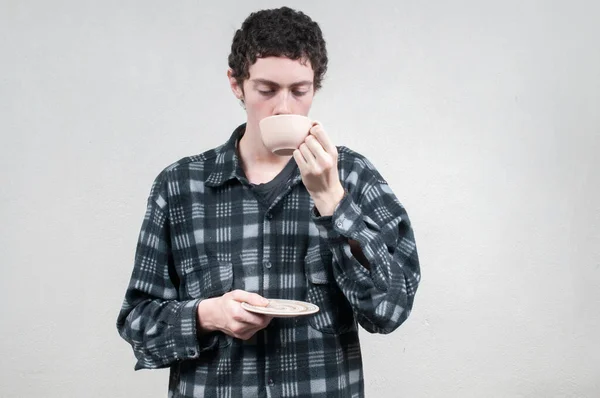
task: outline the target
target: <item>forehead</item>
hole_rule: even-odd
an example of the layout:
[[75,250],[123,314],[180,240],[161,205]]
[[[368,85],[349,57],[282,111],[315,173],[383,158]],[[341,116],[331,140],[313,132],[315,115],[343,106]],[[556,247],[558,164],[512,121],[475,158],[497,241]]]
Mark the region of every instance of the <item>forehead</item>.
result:
[[276,83],[280,85],[290,85],[302,81],[314,81],[314,73],[310,61],[301,59],[297,60],[293,60],[286,57],[266,57],[264,58],[258,58],[256,62],[249,67],[249,80],[268,80]]

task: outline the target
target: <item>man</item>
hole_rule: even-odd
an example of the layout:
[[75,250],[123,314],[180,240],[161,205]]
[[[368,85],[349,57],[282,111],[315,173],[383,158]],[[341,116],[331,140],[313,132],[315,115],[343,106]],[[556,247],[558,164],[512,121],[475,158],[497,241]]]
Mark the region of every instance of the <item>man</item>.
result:
[[[307,139],[290,157],[274,156],[261,142],[258,123],[264,117],[279,114],[307,114],[327,68],[327,54],[320,27],[303,13],[285,8],[252,13],[234,35],[227,74],[233,92],[246,109],[247,122],[235,129],[227,144],[179,161],[165,169],[154,181],[138,244],[133,273],[117,323],[120,335],[132,345],[137,359],[136,369],[170,367],[170,397],[363,397],[364,391],[358,324],[371,333],[391,333],[409,316],[420,277],[420,271],[413,233],[405,211],[385,181],[366,158],[346,148],[333,145],[321,123],[314,123]],[[244,310],[242,302],[264,307],[273,298],[302,300],[316,304],[321,310],[313,315],[291,318],[274,318]]]

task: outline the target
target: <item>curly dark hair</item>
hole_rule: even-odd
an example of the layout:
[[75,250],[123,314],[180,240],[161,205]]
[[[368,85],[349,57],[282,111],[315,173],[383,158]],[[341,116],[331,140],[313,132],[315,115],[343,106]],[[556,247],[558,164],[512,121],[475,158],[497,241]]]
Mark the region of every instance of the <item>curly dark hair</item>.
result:
[[327,69],[328,60],[325,40],[318,24],[305,14],[287,7],[258,11],[249,15],[242,25],[241,29],[237,30],[234,36],[228,61],[229,66],[232,70],[232,75],[242,87],[244,80],[249,77],[249,68],[260,58],[272,56],[284,56],[294,60],[309,60],[314,72],[314,85],[315,91],[320,88]]

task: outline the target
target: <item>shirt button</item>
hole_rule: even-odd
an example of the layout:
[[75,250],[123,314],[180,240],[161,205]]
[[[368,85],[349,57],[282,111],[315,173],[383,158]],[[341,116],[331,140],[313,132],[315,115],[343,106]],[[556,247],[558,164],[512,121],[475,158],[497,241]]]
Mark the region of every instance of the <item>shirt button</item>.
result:
[[343,222],[341,221],[337,221],[337,223],[336,223],[339,228],[342,228],[343,224]]
[[272,263],[268,261],[264,261],[263,264],[266,268],[270,269],[272,267]]

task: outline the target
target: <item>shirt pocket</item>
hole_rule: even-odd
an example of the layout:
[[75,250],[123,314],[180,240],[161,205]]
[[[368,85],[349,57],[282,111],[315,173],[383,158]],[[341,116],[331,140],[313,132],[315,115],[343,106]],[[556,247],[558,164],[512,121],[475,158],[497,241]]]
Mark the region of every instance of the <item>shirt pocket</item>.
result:
[[190,267],[186,268],[184,272],[184,284],[187,296],[194,299],[200,298],[204,299],[221,296],[231,290],[233,281],[233,266],[231,262],[219,261],[215,259],[210,259],[207,261],[199,262]]
[[[182,284],[185,290],[183,295],[185,299],[206,299],[221,296],[231,290],[233,279],[233,263],[214,260],[207,261],[199,261],[188,267],[184,270]],[[232,344],[232,337],[220,332],[212,332],[204,335],[198,335],[199,342],[201,346],[212,346],[216,347],[220,350],[224,349]]]
[[334,334],[339,334],[354,330],[356,330],[355,322],[352,307],[335,281],[333,274],[333,262],[332,255],[328,248],[321,248],[317,245],[314,249],[310,249],[305,258],[305,269],[307,280],[307,301],[318,306],[320,310],[316,314],[309,316],[309,323],[315,329],[323,333]]

